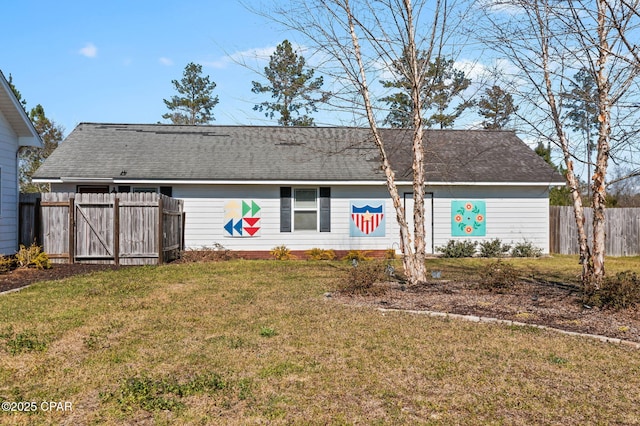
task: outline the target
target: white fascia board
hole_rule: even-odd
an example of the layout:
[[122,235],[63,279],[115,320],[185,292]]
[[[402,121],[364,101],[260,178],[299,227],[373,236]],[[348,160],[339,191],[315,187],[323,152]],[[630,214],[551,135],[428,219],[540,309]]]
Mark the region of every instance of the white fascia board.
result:
[[38,147],[42,149],[43,145],[42,141],[39,136],[22,136],[18,138],[18,142],[19,146],[24,147]]
[[[93,178],[67,177],[62,177],[58,179],[38,178],[33,179],[33,183],[64,183],[68,182],[81,183],[101,183],[126,184],[171,185],[182,185],[186,184],[195,185],[287,185],[291,186],[302,185],[331,186],[386,186],[386,181],[305,181],[301,180],[297,181],[291,180],[180,180],[160,179],[156,180],[150,179],[139,179]],[[536,186],[540,187],[559,186],[564,186],[566,182],[425,182],[426,187],[442,186]],[[413,181],[396,181],[396,186],[413,186]]]
[[60,181],[64,183],[98,183],[102,184],[107,183],[113,183],[115,179],[111,178],[91,178],[71,177],[60,177]]
[[565,182],[427,182],[424,186],[511,186],[536,186],[547,187],[552,186],[565,185]]
[[65,182],[61,179],[57,179],[37,178],[32,178],[32,182],[35,183],[63,183]]
[[[153,180],[143,179],[139,180],[125,179],[113,179],[113,184],[154,184],[175,185],[182,184],[205,185],[306,185],[329,186],[386,186],[386,181],[328,181],[264,180]],[[425,186],[540,186],[544,187],[560,185],[564,185],[566,182],[425,182]],[[413,186],[413,181],[396,181],[396,186]]]

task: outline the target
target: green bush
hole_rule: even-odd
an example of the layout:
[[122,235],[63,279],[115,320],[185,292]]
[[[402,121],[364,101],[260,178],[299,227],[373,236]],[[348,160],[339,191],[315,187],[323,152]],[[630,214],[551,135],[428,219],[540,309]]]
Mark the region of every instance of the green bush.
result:
[[493,258],[497,258],[505,256],[510,250],[511,246],[506,244],[502,244],[500,239],[496,238],[496,239],[489,241],[485,241],[480,243],[479,254],[480,257]]
[[436,250],[442,253],[441,257],[450,258],[454,258],[473,257],[476,251],[477,242],[473,241],[466,240],[462,241],[456,240],[449,240],[445,246],[441,247],[437,247]]
[[525,240],[526,241],[515,244],[511,252],[511,257],[539,257],[542,255],[542,251],[540,248],[536,247],[530,242]]
[[617,310],[640,307],[640,278],[635,272],[629,271],[625,271],[617,274],[613,277],[605,277],[602,285],[600,289],[587,296],[585,303],[595,306]]
[[305,254],[309,260],[334,260],[336,256],[334,250],[327,250],[319,248],[313,248],[305,252]]
[[486,265],[481,271],[481,280],[480,287],[492,290],[512,287],[518,282],[518,274],[515,268],[510,264],[499,259]]
[[386,280],[386,264],[379,261],[363,262],[357,266],[349,268],[346,280],[340,283],[338,290],[343,293],[353,295],[380,295],[387,291],[385,288],[376,284]]

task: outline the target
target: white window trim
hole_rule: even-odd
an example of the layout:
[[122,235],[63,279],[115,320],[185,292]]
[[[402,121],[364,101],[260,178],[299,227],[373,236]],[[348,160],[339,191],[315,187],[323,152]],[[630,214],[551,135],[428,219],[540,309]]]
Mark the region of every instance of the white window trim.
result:
[[[300,233],[315,233],[319,232],[320,220],[319,195],[319,187],[301,187],[295,188],[295,186],[292,190],[292,201],[291,228],[293,232]],[[308,229],[300,230],[295,228],[295,220],[296,212],[303,212],[306,211],[311,211],[316,213],[316,224],[315,229]],[[296,207],[296,193],[300,190],[311,190],[315,191],[315,207]]]

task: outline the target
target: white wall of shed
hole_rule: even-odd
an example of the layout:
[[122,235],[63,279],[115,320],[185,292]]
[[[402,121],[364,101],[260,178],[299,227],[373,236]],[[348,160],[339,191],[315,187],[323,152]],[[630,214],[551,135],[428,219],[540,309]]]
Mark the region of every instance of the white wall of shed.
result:
[[[173,185],[173,197],[183,199],[186,218],[185,237],[186,247],[194,249],[213,246],[217,243],[231,250],[250,250],[267,251],[276,246],[284,244],[291,250],[307,250],[314,247],[338,250],[382,250],[390,248],[399,249],[399,230],[393,205],[385,186],[331,186],[331,232],[304,231],[280,232],[280,185]],[[542,250],[545,254],[549,252],[549,217],[548,188],[540,186],[494,186],[490,185],[456,186],[442,186],[426,187],[426,192],[433,193],[433,216],[429,204],[425,216],[428,232],[433,232],[433,244],[428,244],[427,251],[432,253],[452,239],[458,240],[489,241],[497,238],[506,244],[529,242]],[[350,202],[359,200],[385,200],[386,228],[384,237],[349,237],[350,210]],[[455,200],[481,200],[486,202],[486,235],[482,237],[453,237],[451,231],[451,202]],[[231,200],[255,201],[261,208],[260,233],[255,237],[230,237],[225,233],[224,205]],[[53,184],[53,191],[73,192],[77,186],[73,183]],[[400,187],[399,191],[401,195],[412,192],[411,187]],[[317,185],[291,187],[319,187]]]

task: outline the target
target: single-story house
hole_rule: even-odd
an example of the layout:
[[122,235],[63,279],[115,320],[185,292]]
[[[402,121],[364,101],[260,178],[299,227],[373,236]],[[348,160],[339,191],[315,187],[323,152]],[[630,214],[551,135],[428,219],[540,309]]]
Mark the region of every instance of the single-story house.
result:
[[[36,172],[34,181],[51,183],[53,192],[131,192],[154,191],[184,200],[186,247],[195,249],[220,244],[229,250],[266,255],[274,247],[284,245],[295,252],[313,248],[382,251],[399,248],[399,226],[369,129],[340,127],[192,126],[153,124],[113,124],[81,123]],[[549,187],[563,184],[563,178],[511,131],[469,130],[426,130],[425,135],[427,249],[432,254],[451,239],[484,241],[499,238],[505,243],[528,241],[549,253]],[[381,129],[407,212],[412,212],[411,130]]]
[[7,255],[16,253],[18,246],[19,182],[18,176],[19,166],[19,150],[24,147],[42,147],[42,141],[27,114],[13,92],[8,82],[0,70],[0,254]]

